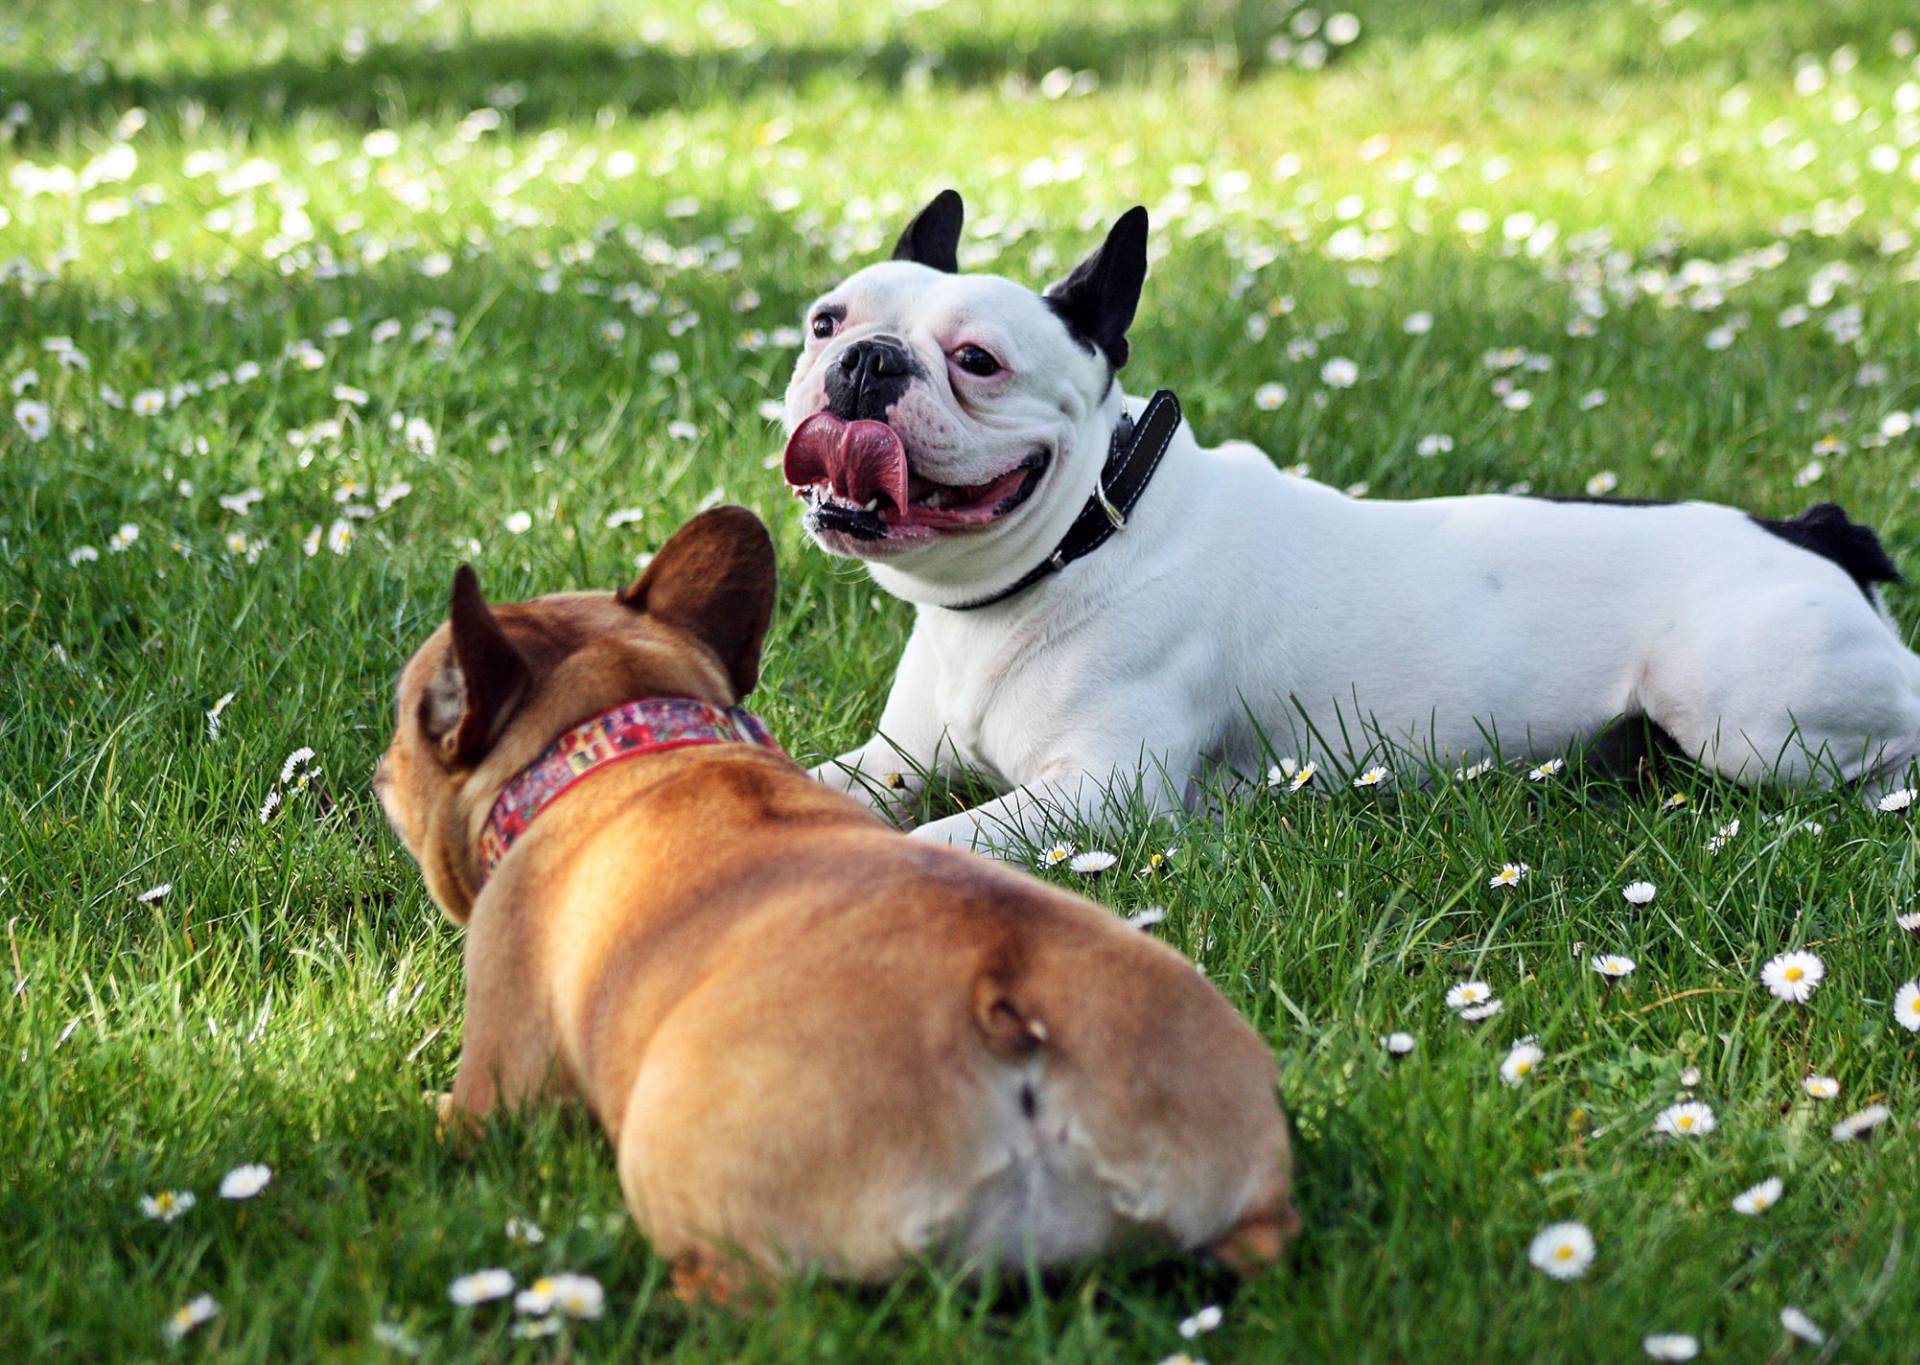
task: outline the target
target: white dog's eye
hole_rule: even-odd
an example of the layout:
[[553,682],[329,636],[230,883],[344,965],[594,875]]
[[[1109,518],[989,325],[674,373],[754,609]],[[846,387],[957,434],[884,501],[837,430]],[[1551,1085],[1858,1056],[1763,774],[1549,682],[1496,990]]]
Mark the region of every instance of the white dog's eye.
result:
[[989,377],[999,372],[1002,367],[995,357],[980,347],[972,345],[958,347],[950,356],[956,365],[967,373],[980,377]]
[[839,319],[830,313],[822,312],[815,315],[811,320],[810,327],[812,336],[818,339],[825,339],[831,337],[835,332]]

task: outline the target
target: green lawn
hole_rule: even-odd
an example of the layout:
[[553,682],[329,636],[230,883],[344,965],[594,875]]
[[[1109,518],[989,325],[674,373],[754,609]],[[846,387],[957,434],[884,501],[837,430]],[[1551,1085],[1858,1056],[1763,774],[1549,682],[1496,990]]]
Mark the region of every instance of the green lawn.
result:
[[[758,1318],[678,1307],[625,1211],[599,1134],[557,1114],[500,1123],[467,1160],[441,1149],[420,1093],[449,1083],[460,1030],[459,948],[366,790],[398,665],[441,614],[453,566],[471,558],[496,597],[619,582],[684,517],[721,497],[757,508],[777,528],[784,594],[757,707],[802,761],[841,751],[873,726],[909,612],[806,544],[772,462],[793,327],[810,295],[876,254],[931,191],[957,185],[973,214],[963,260],[1037,283],[1060,273],[1127,204],[1153,210],[1156,253],[1127,380],[1177,388],[1203,438],[1246,437],[1331,483],[1393,497],[1503,488],[1729,500],[1772,515],[1835,498],[1920,573],[1920,15],[1898,0],[1360,1],[1358,40],[1320,51],[1289,3],[781,2],[7,0],[0,15],[0,725],[0,899],[11,988],[0,1000],[0,1359],[390,1359],[396,1330],[431,1359],[1068,1361],[1631,1360],[1648,1332],[1693,1333],[1710,1360],[1911,1360],[1920,1324],[1920,1036],[1898,1028],[1891,999],[1920,963],[1894,916],[1916,906],[1920,847],[1909,821],[1833,795],[1728,789],[1679,770],[1644,790],[1510,768],[1424,792],[1273,796],[1174,832],[1140,825],[1104,840],[1123,864],[1087,890],[1120,914],[1165,905],[1157,933],[1189,953],[1273,1043],[1297,1130],[1304,1237],[1292,1262],[1234,1296],[1201,1270],[1091,1270],[1038,1292],[916,1275],[883,1292],[801,1284]],[[609,1312],[548,1341],[513,1340],[510,1306],[453,1307],[448,1282],[486,1266],[599,1276]],[[1535,1231],[1566,1219],[1593,1229],[1592,1269],[1563,1284],[1528,1266]],[[1805,946],[1828,970],[1806,1006],[1769,997],[1761,964]],[[1702,1137],[1653,1136],[1688,1073],[1718,1125]],[[1465,1024],[1443,998],[1464,978],[1490,982],[1505,1010]],[[273,1183],[245,1204],[215,1192],[237,1163],[270,1163]],[[1869,1141],[1833,1142],[1834,1122],[1875,1102],[1893,1113]],[[203,1292],[223,1310],[170,1348],[168,1315]],[[1730,1201],[1769,1175],[1785,1182],[1779,1206],[1749,1218]],[[176,1222],[145,1217],[138,1201],[163,1189],[198,1195]],[[1832,1334],[1825,1355],[1781,1328],[1791,1304]],[[1545,1056],[1513,1087],[1499,1066],[1524,1034]],[[1171,878],[1129,874],[1168,841],[1180,844]],[[1611,990],[1589,964],[1604,951],[1639,963]],[[1216,1301],[1223,1324],[1189,1343],[1176,1325]],[[1895,587],[1891,606],[1914,633],[1920,594]],[[1516,888],[1487,886],[1505,861],[1531,864]],[[546,1230],[538,1247],[508,1241],[513,1217]],[[1351,388],[1322,379],[1332,358],[1357,363]]]

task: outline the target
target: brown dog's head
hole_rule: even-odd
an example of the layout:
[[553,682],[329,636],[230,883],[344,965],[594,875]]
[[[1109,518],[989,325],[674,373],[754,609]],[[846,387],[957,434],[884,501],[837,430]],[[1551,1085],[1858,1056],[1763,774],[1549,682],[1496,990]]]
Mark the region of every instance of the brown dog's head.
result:
[[374,787],[394,828],[422,869],[430,893],[448,918],[464,924],[478,888],[477,839],[500,789],[570,726],[631,699],[687,695],[722,707],[736,704],[755,686],[777,586],[773,547],[763,523],[748,510],[728,505],[697,516],[671,538],[636,582],[617,593],[564,593],[489,608],[472,569],[463,565],[454,577],[449,621],[434,632],[403,669],[397,684],[395,733],[375,772]]

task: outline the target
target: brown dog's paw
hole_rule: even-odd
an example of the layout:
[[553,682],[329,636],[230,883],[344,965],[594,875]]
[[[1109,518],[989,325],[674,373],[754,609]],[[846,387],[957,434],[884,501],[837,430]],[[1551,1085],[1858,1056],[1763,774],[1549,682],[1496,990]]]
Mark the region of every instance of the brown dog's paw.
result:
[[425,1091],[421,1097],[435,1109],[435,1140],[451,1147],[457,1154],[464,1154],[480,1134],[480,1124],[476,1116],[455,1106],[454,1097],[451,1091]]
[[672,1292],[679,1301],[691,1307],[706,1305],[741,1311],[765,1306],[770,1297],[766,1287],[740,1259],[702,1250],[681,1252],[672,1260],[671,1275]]
[[1282,1257],[1288,1245],[1300,1231],[1301,1221],[1291,1202],[1283,1199],[1277,1207],[1258,1210],[1244,1217],[1208,1248],[1209,1253],[1229,1268],[1243,1281],[1252,1279]]

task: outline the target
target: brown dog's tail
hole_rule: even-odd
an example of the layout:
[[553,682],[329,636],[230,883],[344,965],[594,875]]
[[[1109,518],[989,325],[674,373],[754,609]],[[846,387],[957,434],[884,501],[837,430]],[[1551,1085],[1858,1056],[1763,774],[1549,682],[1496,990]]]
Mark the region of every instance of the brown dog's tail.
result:
[[1048,1041],[1049,1034],[1045,1024],[1036,1012],[1017,1003],[1012,990],[1011,970],[990,964],[975,979],[973,990],[973,1012],[975,1021],[990,1051],[1008,1061],[1023,1060]]

